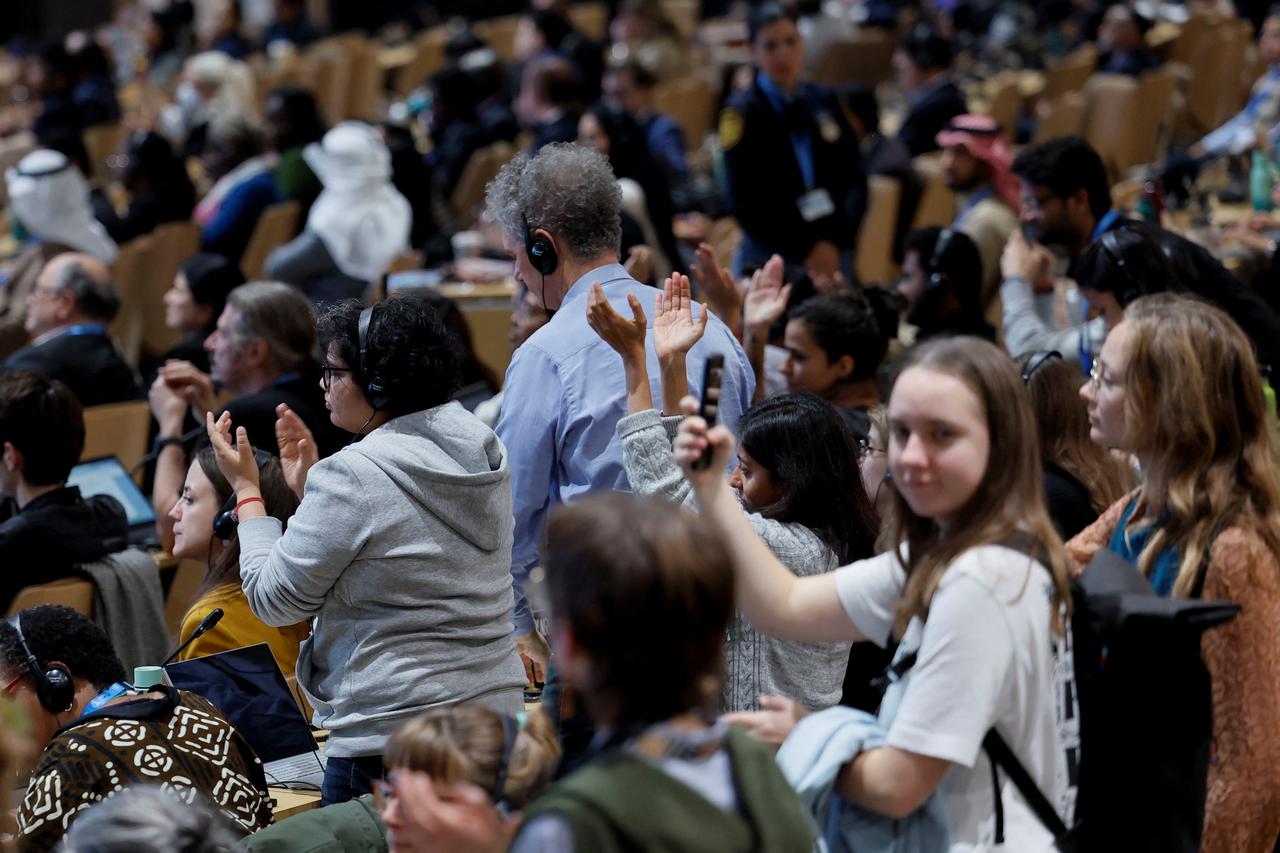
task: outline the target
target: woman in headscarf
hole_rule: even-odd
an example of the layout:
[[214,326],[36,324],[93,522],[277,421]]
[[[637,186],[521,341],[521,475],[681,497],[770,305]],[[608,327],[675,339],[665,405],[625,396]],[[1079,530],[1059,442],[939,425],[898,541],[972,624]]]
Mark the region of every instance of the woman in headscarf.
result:
[[24,248],[9,268],[0,292],[0,357],[5,357],[26,343],[28,337],[24,327],[27,295],[35,288],[36,278],[46,262],[53,257],[67,251],[83,252],[107,264],[114,262],[118,247],[94,216],[86,180],[64,154],[46,149],[39,149],[27,155],[4,174],[15,233],[24,243]]
[[375,128],[359,122],[342,122],[327,133],[320,144],[308,145],[302,156],[325,187],[309,213],[305,229],[296,239],[270,253],[264,270],[270,279],[291,283],[303,289],[314,302],[325,303],[351,298],[361,298],[369,284],[381,278],[398,255],[408,250],[412,218],[410,202],[392,185],[390,152]]

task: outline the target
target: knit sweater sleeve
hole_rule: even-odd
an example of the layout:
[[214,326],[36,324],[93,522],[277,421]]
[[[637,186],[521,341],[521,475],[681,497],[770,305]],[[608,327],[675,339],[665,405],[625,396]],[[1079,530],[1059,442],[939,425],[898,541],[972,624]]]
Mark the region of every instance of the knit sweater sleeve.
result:
[[1080,571],[1089,563],[1097,552],[1106,547],[1126,507],[1136,494],[1136,489],[1111,505],[1101,516],[1066,543],[1067,552],[1076,564],[1076,570]]
[[1202,598],[1232,601],[1243,606],[1238,617],[1204,633],[1201,646],[1212,683],[1214,729],[1202,850],[1211,853],[1234,851],[1270,851],[1280,830],[1280,780],[1275,772],[1280,763],[1280,641],[1280,564],[1261,538],[1251,531],[1236,527],[1222,532],[1213,545]]

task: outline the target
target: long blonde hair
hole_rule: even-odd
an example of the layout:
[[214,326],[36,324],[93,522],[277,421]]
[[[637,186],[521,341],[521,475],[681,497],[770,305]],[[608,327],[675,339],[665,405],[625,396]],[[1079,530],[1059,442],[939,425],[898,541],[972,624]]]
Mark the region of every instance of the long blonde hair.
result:
[[[932,597],[948,567],[969,548],[1000,543],[1020,531],[1028,533],[1042,550],[1041,560],[1051,573],[1055,589],[1052,608],[1055,629],[1062,631],[1062,618],[1070,606],[1068,558],[1063,545],[1045,510],[1037,429],[1030,402],[1011,358],[990,343],[970,336],[931,340],[912,351],[903,369],[917,367],[953,376],[963,382],[977,397],[985,410],[991,456],[980,484],[944,534],[933,520],[916,515],[897,489],[894,494],[893,535],[899,559],[906,568],[907,581],[895,615],[894,633],[900,636],[913,617],[927,618]],[[993,454],[1002,455],[997,465]]]
[[1269,424],[1260,371],[1249,339],[1228,315],[1214,306],[1181,295],[1158,294],[1137,299],[1126,310],[1124,323],[1129,332],[1129,356],[1124,375],[1127,442],[1144,462],[1142,491],[1132,517],[1155,530],[1137,560],[1140,571],[1149,575],[1159,554],[1170,547],[1181,547],[1181,559],[1172,594],[1188,596],[1216,532],[1233,525],[1254,531],[1273,554],[1280,555],[1280,452]]

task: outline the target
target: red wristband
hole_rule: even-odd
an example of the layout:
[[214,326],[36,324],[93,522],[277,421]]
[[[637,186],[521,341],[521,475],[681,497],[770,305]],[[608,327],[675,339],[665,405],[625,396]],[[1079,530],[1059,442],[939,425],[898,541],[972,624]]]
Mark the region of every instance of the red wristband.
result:
[[241,508],[247,504],[254,502],[262,503],[265,511],[265,500],[260,496],[252,496],[239,501],[235,506],[233,511],[237,518]]

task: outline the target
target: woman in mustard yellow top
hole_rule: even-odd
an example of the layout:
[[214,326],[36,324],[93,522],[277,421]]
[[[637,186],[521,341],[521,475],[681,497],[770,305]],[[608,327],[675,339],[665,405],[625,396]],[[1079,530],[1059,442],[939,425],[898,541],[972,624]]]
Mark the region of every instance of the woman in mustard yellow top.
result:
[[[217,625],[186,648],[179,658],[184,660],[263,642],[267,642],[281,670],[288,677],[295,672],[301,642],[311,633],[307,622],[279,628],[267,626],[253,614],[242,590],[239,563],[240,548],[234,520],[228,518],[219,526],[218,517],[234,508],[234,495],[228,482],[219,470],[211,448],[199,451],[188,469],[183,488],[169,515],[174,520],[174,557],[199,561],[207,570],[195,602],[183,618],[179,637],[188,638],[206,615],[215,608],[222,608],[224,615]],[[278,458],[259,456],[262,493],[267,512],[287,524],[299,501],[286,484]]]

